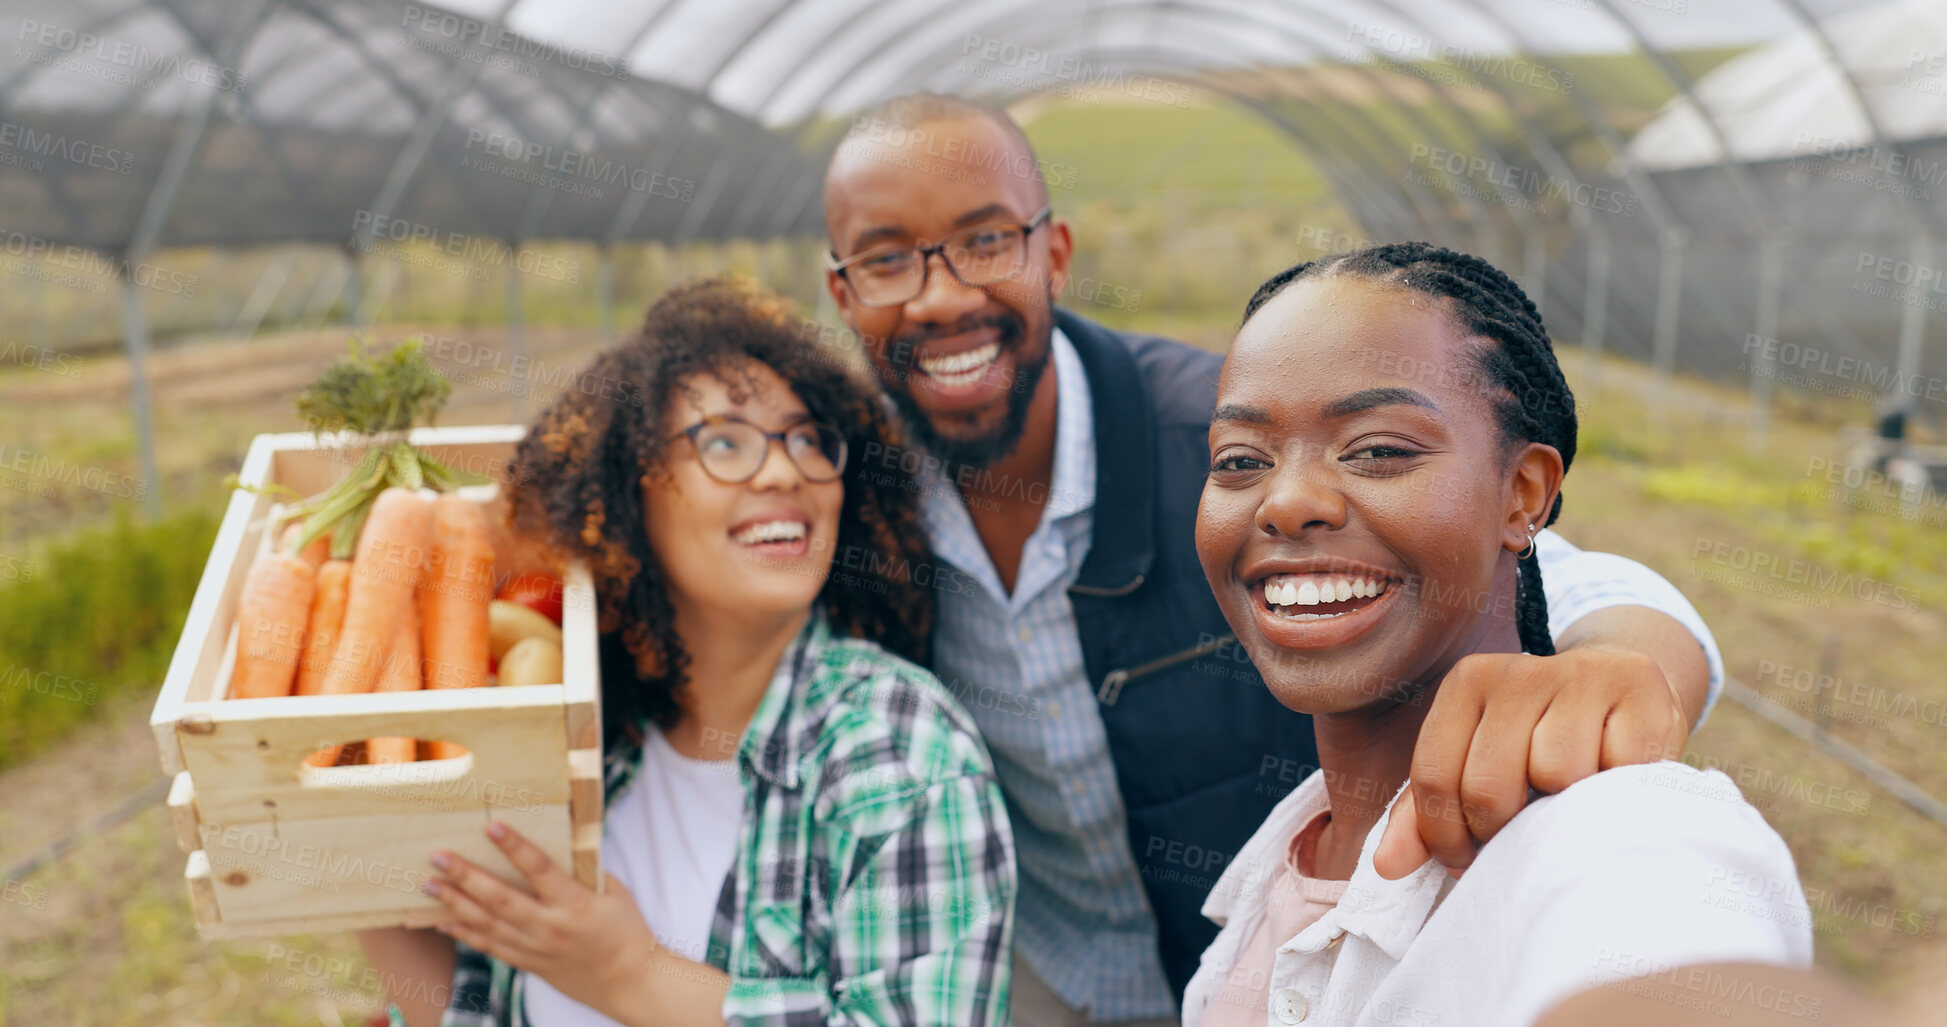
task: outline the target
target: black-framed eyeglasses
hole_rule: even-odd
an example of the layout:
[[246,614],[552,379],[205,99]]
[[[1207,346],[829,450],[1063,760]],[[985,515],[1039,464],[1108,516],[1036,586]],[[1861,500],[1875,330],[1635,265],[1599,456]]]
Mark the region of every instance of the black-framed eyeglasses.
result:
[[1050,219],[1052,208],[1048,204],[1026,222],[991,223],[966,229],[930,246],[888,246],[870,250],[841,260],[833,251],[826,254],[827,267],[845,281],[855,298],[866,307],[887,307],[905,304],[924,292],[930,272],[931,256],[940,254],[950,272],[963,285],[980,288],[1016,278],[1028,264],[1027,237]]
[[727,484],[745,483],[756,476],[768,458],[773,440],[782,443],[787,456],[808,481],[822,483],[839,479],[847,458],[847,444],[841,432],[829,425],[810,421],[798,423],[780,432],[768,432],[738,417],[710,417],[670,437],[688,437],[704,471],[717,481]]

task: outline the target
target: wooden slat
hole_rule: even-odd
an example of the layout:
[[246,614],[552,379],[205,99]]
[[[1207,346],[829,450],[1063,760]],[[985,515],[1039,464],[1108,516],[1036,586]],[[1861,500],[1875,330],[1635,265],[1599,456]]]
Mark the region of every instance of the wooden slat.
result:
[[[189,703],[207,698],[225,654],[248,561],[239,559],[240,554],[254,551],[270,499],[240,489],[233,492],[186,619],[184,629],[170,663],[150,720],[165,773],[172,776],[183,769],[174,728]],[[268,436],[259,436],[251,445],[240,478],[262,480],[274,452]]]
[[570,749],[600,747],[600,680],[598,627],[592,578],[586,567],[576,563],[565,574],[563,597],[563,677],[566,688],[567,744]]
[[298,934],[324,934],[393,927],[426,928],[452,919],[451,913],[442,906],[437,910],[389,911],[329,915],[278,920],[250,921],[234,924],[221,921],[198,924],[199,937],[210,941],[276,937]]
[[575,828],[573,846],[573,873],[578,882],[600,894],[604,891],[605,878],[601,870],[600,857],[602,838],[602,824],[584,824]]
[[186,853],[194,852],[202,847],[199,818],[194,802],[195,797],[191,776],[185,771],[175,774],[167,799],[167,806],[179,846]]
[[[295,919],[384,911],[400,912],[438,908],[437,901],[419,890],[426,878],[436,875],[429,859],[436,850],[448,849],[513,886],[528,891],[523,877],[484,832],[488,819],[475,809],[381,818],[361,816],[216,827],[206,831],[206,854],[223,921],[232,925],[252,920]],[[494,817],[517,830],[561,866],[573,865],[566,803],[514,811],[497,811]]]
[[567,753],[561,721],[561,685],[542,685],[513,688],[450,689],[352,695],[240,700],[211,704],[201,718],[182,727],[180,741],[186,768],[195,776],[201,801],[206,804],[227,794],[294,786],[303,780],[304,757],[322,747],[366,738],[399,735],[456,742],[471,751],[479,768],[503,786],[566,787]]
[[201,930],[222,922],[211,876],[211,868],[204,852],[197,850],[190,853],[185,872],[185,879],[193,916]]

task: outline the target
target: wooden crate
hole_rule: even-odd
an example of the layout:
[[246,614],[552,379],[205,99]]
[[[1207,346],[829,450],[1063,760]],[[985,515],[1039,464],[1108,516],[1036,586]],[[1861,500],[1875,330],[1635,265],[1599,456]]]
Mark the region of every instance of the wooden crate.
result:
[[[200,934],[215,939],[440,923],[445,907],[419,891],[435,849],[449,849],[525,890],[523,879],[483,832],[490,817],[511,824],[589,887],[599,889],[602,792],[597,634],[592,583],[584,567],[571,567],[564,582],[564,684],[225,701],[234,659],[237,604],[248,564],[270,543],[264,530],[278,500],[239,488],[232,497],[151,718],[165,773],[174,777],[168,804],[180,844],[189,855],[186,877]],[[350,469],[357,456],[297,432],[256,437],[239,478],[249,485],[281,484],[307,497],[323,491]],[[410,441],[449,465],[504,480],[523,426],[415,429]],[[303,758],[323,746],[385,735],[454,741],[470,750],[461,758],[384,766],[310,767]],[[470,494],[490,501],[490,521],[499,516],[497,487]]]

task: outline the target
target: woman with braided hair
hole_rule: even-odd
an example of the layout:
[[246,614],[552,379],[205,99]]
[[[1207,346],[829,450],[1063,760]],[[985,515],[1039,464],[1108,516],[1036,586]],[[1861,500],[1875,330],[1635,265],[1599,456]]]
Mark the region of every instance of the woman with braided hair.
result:
[[1283,800],[1226,869],[1203,909],[1223,930],[1205,953],[1182,1006],[1185,1027],[1305,1023],[1529,1026],[1554,1005],[1593,986],[1705,962],[1809,963],[1810,921],[1788,849],[1724,776],[1669,761],[1604,770],[1521,810],[1459,876],[1430,861],[1395,880],[1381,874],[1373,859],[1415,767],[1414,746],[1447,670],[1472,653],[1553,652],[1533,537],[1561,512],[1560,484],[1576,450],[1576,407],[1536,308],[1511,279],[1481,259],[1417,242],[1364,249],[1291,268],[1267,281],[1251,299],[1220,378],[1195,541],[1205,573],[1229,623],[1280,703],[1313,716],[1321,768]]

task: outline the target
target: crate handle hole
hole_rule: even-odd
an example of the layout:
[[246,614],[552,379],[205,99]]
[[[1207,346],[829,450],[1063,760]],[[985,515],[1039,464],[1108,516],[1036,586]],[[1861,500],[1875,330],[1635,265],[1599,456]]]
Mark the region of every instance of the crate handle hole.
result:
[[[463,779],[473,770],[474,756],[470,751],[456,743],[422,739],[406,750],[398,739],[370,739],[325,746],[308,755],[299,767],[298,777],[302,785],[320,787],[439,784]],[[397,759],[407,750],[416,757],[410,760]]]

